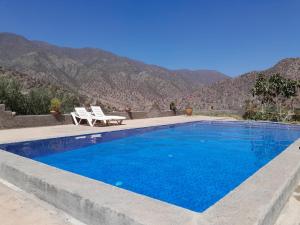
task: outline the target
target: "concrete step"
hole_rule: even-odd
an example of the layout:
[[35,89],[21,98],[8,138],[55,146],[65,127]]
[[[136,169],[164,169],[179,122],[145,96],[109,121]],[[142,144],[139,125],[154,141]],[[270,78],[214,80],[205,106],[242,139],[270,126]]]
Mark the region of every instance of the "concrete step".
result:
[[11,111],[2,111],[1,113],[6,116],[11,117],[13,116],[13,112]]
[[5,111],[5,104],[0,104],[0,111]]
[[10,111],[6,110],[8,111],[4,111],[4,113],[8,115],[12,115],[12,111],[8,110]]

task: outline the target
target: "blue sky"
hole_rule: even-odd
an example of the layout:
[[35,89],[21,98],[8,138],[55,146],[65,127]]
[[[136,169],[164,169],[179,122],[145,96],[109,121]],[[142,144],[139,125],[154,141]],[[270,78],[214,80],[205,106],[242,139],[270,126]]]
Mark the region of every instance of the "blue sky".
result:
[[62,46],[79,47],[95,47],[110,51],[116,54],[143,61],[150,64],[155,64],[172,69],[184,68],[195,69],[216,69],[229,75],[234,76],[250,71],[268,68],[282,58],[300,56],[300,0],[294,0],[17,0],[0,0],[0,31],[17,33],[30,39],[41,40]]

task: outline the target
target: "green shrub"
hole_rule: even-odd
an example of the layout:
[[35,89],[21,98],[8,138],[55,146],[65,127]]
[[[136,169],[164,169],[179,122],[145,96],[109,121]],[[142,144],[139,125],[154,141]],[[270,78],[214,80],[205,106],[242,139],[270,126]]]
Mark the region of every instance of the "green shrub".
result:
[[21,85],[15,79],[9,78],[0,77],[0,103],[4,103],[9,109],[19,114],[25,115],[29,115],[48,114],[50,109],[59,109],[61,113],[71,112],[75,106],[79,106],[79,97],[74,93],[69,92],[52,86],[48,88],[47,87],[39,88],[34,88],[29,91],[24,91]]
[[69,113],[73,111],[75,106],[80,106],[80,102],[78,97],[76,95],[69,93],[64,93],[61,99],[62,99],[61,104],[61,110],[66,113]]
[[1,98],[1,102],[3,103],[12,110],[16,112],[19,112],[23,114],[26,114],[26,107],[27,101],[26,97],[21,91],[21,87],[19,83],[14,80],[11,80],[5,79],[0,82],[2,91],[0,92],[2,93]]
[[[284,77],[279,74],[275,74],[268,76],[260,73],[251,91],[253,96],[254,100],[251,101],[249,100],[245,102],[245,112],[243,116],[244,119],[263,120],[277,121],[281,121],[286,120],[289,111],[293,110],[292,103],[292,99],[298,96],[299,81],[289,79]],[[259,103],[261,105],[254,104],[253,102]]]
[[49,106],[51,97],[48,90],[46,89],[32,89],[27,96],[27,112],[26,114],[38,115],[39,114],[45,114],[49,113]]
[[246,110],[243,116],[244,119],[255,120],[265,120],[278,122],[283,120],[284,117],[285,119],[285,114],[279,114],[276,110],[272,109],[269,109],[263,112],[264,111]]

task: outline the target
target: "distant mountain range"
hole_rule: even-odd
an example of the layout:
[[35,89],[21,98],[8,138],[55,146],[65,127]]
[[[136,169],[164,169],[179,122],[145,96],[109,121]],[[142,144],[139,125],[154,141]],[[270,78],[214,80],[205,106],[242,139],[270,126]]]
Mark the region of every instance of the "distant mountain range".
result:
[[[270,68],[266,70],[262,71],[256,71],[244,74],[235,78],[227,79],[217,82],[211,85],[201,87],[194,92],[190,97],[191,104],[197,109],[208,109],[210,108],[222,110],[224,109],[235,110],[240,110],[243,108],[245,101],[252,98],[250,91],[254,84],[258,74],[262,73],[268,76],[278,73],[287,78],[290,78],[296,80],[300,80],[300,58],[288,58],[278,62],[277,64]],[[299,104],[299,98],[294,100],[295,104]]]
[[[31,41],[21,36],[9,33],[0,33],[0,75],[16,77],[24,84],[25,88],[30,88],[37,85],[53,85],[77,93],[92,103],[99,101],[106,105],[122,109],[127,105],[136,110],[147,110],[155,101],[163,109],[168,108],[170,102],[176,100],[178,106],[183,108],[187,104],[191,104],[196,110],[217,109],[241,110],[246,100],[251,98],[250,90],[259,72],[250,72],[235,78],[231,78],[217,71],[207,70],[171,70],[158,66],[150,65],[113,54],[99,49],[87,48],[78,49],[61,47],[38,41]],[[281,61],[273,67],[262,72],[268,75],[275,73],[279,73],[284,76],[295,79],[300,79],[300,58],[289,58]]]
[[0,33],[0,66],[26,74],[30,77],[48,83],[75,91],[82,95],[87,97],[91,103],[100,101],[104,104],[119,108],[123,108],[127,105],[134,109],[143,110],[156,102],[163,108],[167,108],[170,101],[187,96],[200,87],[209,84],[228,78],[227,76],[216,71],[204,70],[171,70],[154,65],[150,65],[113,54],[99,49],[87,48],[77,49],[60,47],[43,42],[37,41],[31,41],[19,35],[8,33]]

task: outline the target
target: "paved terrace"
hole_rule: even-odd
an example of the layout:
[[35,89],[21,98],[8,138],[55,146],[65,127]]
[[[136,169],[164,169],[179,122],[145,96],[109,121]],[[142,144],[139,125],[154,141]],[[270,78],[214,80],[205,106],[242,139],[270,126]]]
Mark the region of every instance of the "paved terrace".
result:
[[1,225],[84,225],[78,221],[47,203],[40,200],[36,197],[23,191],[12,185],[0,179],[0,211]]
[[297,187],[295,189],[290,198],[283,209],[275,225],[300,225],[300,182]]

